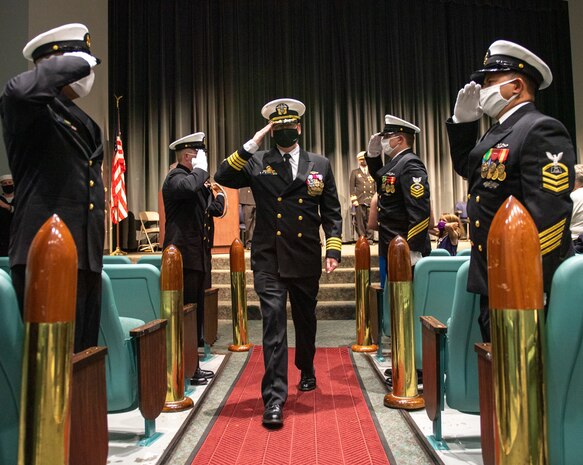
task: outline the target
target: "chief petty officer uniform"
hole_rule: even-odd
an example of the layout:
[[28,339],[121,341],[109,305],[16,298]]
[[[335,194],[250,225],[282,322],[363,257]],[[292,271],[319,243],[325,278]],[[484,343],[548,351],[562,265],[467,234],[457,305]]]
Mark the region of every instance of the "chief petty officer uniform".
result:
[[[16,188],[15,196],[18,200],[13,219],[11,244],[9,253],[14,285],[22,308],[28,250],[34,237],[43,223],[53,214],[57,214],[70,230],[77,249],[78,277],[75,340],[75,352],[97,344],[100,318],[101,296],[101,276],[104,241],[104,219],[105,199],[101,173],[103,150],[101,130],[91,118],[61,92],[64,87],[92,75],[92,68],[98,61],[90,55],[90,42],[87,28],[80,24],[70,24],[45,32],[29,42],[23,51],[25,58],[36,61],[34,69],[20,74],[9,81],[0,100],[0,108],[9,163]],[[55,52],[66,52],[58,57]]]
[[[350,196],[351,203],[357,202],[358,205],[354,206],[355,210],[355,221],[356,231],[358,236],[365,236],[369,241],[373,241],[373,230],[368,229],[367,224],[370,211],[371,200],[376,190],[376,185],[374,180],[370,174],[367,165],[352,170],[349,178]],[[357,155],[357,159],[359,163],[366,158],[364,150]]]
[[[305,151],[296,145],[298,160],[296,179],[287,179],[284,158],[278,148],[253,153],[249,151],[258,148],[254,141],[249,141],[225,160],[220,166],[214,179],[221,184],[232,188],[251,187],[256,203],[256,225],[251,252],[251,262],[254,273],[254,287],[260,299],[263,319],[263,337],[265,372],[262,384],[262,395],[266,410],[264,424],[270,406],[283,406],[287,397],[287,331],[286,299],[289,292],[296,337],[295,365],[302,373],[301,390],[310,390],[316,387],[313,371],[313,363],[315,352],[316,319],[315,310],[322,267],[322,261],[319,229],[322,224],[326,237],[326,256],[340,261],[341,247],[341,212],[334,177],[329,161],[323,156]],[[263,116],[275,124],[298,123],[305,109],[303,103],[290,99],[281,99],[266,104],[262,111]],[[281,413],[275,415],[276,424],[282,424]],[[311,375],[305,381],[304,374]]]
[[[451,156],[455,171],[468,180],[467,212],[472,229],[472,243],[471,258],[467,290],[482,296],[480,324],[484,340],[489,340],[489,330],[487,264],[487,237],[493,217],[506,199],[511,195],[517,198],[528,210],[538,228],[543,266],[544,291],[549,293],[553,273],[562,261],[573,254],[569,228],[572,206],[570,195],[574,184],[574,171],[575,155],[568,132],[559,121],[539,112],[533,102],[524,104],[500,123],[493,126],[477,144],[479,122],[455,123],[451,118],[446,122],[451,149]],[[507,41],[497,41],[491,45],[484,63],[485,67],[471,76],[475,79],[483,79],[485,73],[512,71],[527,74],[543,89],[550,85],[552,74],[546,64],[527,49]]]
[[[426,168],[418,156],[409,147],[394,156],[383,166],[380,156],[371,156],[371,149],[367,154],[366,159],[369,170],[376,182],[378,197],[379,257],[382,265],[381,278],[382,286],[386,275],[386,259],[390,241],[398,235],[406,239],[410,249],[413,266],[418,258],[429,255],[431,248],[428,232],[430,217],[430,193]],[[386,137],[401,133],[416,134],[420,132],[419,128],[399,118],[389,115],[385,115],[385,127],[379,136]]]

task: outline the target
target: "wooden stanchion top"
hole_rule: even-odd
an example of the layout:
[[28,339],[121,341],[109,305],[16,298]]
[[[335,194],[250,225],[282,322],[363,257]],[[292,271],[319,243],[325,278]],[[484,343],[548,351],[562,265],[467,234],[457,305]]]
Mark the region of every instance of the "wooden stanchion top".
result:
[[31,244],[28,254],[26,272],[25,296],[24,301],[24,321],[34,323],[70,322],[75,320],[77,281],[77,250],[70,231],[58,215],[54,214],[40,228]]
[[235,238],[232,243],[230,247],[230,272],[245,272],[245,265],[244,248],[242,242],[237,238]]
[[370,247],[368,241],[364,236],[360,236],[356,243],[355,248],[355,271],[366,270],[370,270]]
[[412,281],[412,272],[410,254],[410,249],[406,240],[398,234],[396,237],[392,239],[389,245],[387,261],[388,265],[388,280],[391,282],[407,282]]
[[162,256],[160,286],[161,291],[183,291],[183,265],[181,253],[177,247],[171,244],[164,249]]
[[520,202],[511,195],[499,209],[493,219],[488,237],[488,274],[489,304],[491,309],[518,309],[531,310],[542,309],[544,305],[542,263],[538,230],[531,216]]

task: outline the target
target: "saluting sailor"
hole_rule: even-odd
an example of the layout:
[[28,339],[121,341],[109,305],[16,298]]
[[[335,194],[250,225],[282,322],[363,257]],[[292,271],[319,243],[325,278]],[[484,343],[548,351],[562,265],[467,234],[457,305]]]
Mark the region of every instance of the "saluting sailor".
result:
[[[317,388],[313,363],[315,352],[316,320],[315,310],[322,265],[319,229],[322,224],[326,238],[326,271],[331,272],[337,267],[341,253],[341,211],[331,165],[326,157],[302,150],[297,142],[301,132],[300,119],[306,109],[303,103],[294,99],[284,98],[270,102],[264,106],[261,113],[270,122],[221,164],[215,176],[217,182],[232,188],[251,187],[256,203],[256,225],[251,253],[255,292],[259,295],[263,322],[263,342],[265,373],[262,383],[262,396],[265,407],[263,424],[279,426],[283,424],[283,408],[288,392],[287,373],[288,361],[286,301],[289,294],[296,335],[296,348],[295,365],[301,372],[300,390],[307,391]],[[275,147],[267,151],[257,151],[267,133],[274,139]]]
[[[421,131],[418,127],[406,121],[391,115],[385,115],[385,127],[382,132],[372,135],[368,147],[366,161],[370,172],[377,184],[378,202],[379,244],[379,257],[381,285],[385,285],[388,245],[393,238],[399,235],[407,240],[410,250],[412,267],[423,256],[427,255],[432,251],[428,234],[430,217],[430,194],[427,171],[422,161],[413,151],[415,136]],[[384,167],[380,157],[382,151],[388,159]]]
[[[162,192],[166,219],[165,223],[164,248],[171,244],[175,245],[181,253],[183,265],[184,304],[197,303],[197,338],[200,342],[203,338],[204,316],[204,284],[207,267],[204,262],[211,257],[206,252],[206,236],[205,223],[209,192],[205,184],[209,177],[204,132],[197,132],[181,138],[170,144],[169,149],[175,151],[177,165],[168,174],[163,184]],[[185,375],[191,376],[190,383],[194,385],[204,385],[215,375],[211,370],[204,370],[197,366],[194,374],[190,373]]]
[[34,69],[17,75],[7,83],[0,101],[0,108],[9,163],[16,188],[15,196],[18,200],[12,222],[12,235],[9,255],[13,283],[22,309],[28,251],[34,237],[43,223],[53,214],[58,214],[70,231],[76,246],[78,269],[74,351],[77,352],[97,344],[101,309],[101,277],[104,241],[105,196],[101,172],[103,157],[102,135],[99,127],[73,100],[89,95],[95,78],[93,68],[101,62],[91,54],[91,43],[87,26],[75,23],[61,26],[43,33],[31,40],[23,49],[24,57],[35,64]]
[[[484,60],[483,67],[472,74],[472,81],[459,91],[452,118],[446,122],[455,172],[468,179],[468,219],[472,227],[472,250],[468,283],[468,291],[482,295],[479,321],[484,341],[490,341],[487,272],[487,237],[493,217],[507,197],[513,194],[527,209],[538,227],[543,267],[545,293],[549,291],[553,273],[560,263],[573,252],[569,229],[572,203],[569,195],[573,187],[575,155],[568,132],[560,122],[539,112],[534,105],[536,91],[548,88],[552,81],[552,71],[539,57],[520,45],[504,40],[498,40],[491,45]],[[484,113],[497,121],[478,142],[479,120]]]

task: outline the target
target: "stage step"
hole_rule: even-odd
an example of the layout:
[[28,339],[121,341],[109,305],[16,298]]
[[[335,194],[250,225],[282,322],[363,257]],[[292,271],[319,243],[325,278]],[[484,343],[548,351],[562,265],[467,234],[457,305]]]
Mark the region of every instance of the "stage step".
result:
[[[323,271],[320,280],[320,286],[316,311],[317,319],[355,319],[355,272],[354,267],[355,261],[352,247],[351,253],[343,254],[342,260],[338,268],[332,274],[327,274]],[[229,256],[225,254],[214,254],[213,258],[212,285],[219,289],[219,319],[232,319],[231,291],[230,287],[231,279],[229,265]],[[245,255],[246,274],[245,272],[248,320],[261,319],[259,308],[259,300],[253,288],[253,274],[250,264],[250,253],[246,250]],[[372,246],[371,251],[371,265],[370,278],[372,283],[379,283],[379,276],[377,246]],[[288,301],[287,309],[288,313],[288,319],[291,319],[291,309]]]

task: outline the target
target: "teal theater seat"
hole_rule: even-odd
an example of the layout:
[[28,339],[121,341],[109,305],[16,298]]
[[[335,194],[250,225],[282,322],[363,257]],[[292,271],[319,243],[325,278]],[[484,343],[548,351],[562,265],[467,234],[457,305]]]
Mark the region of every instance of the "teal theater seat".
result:
[[138,319],[147,322],[160,318],[160,271],[155,266],[148,264],[117,265],[104,265],[103,269],[110,279],[118,311],[120,316]]
[[458,252],[456,256],[470,256],[471,254],[471,248],[468,248],[464,249],[458,250]]
[[466,260],[459,268],[455,281],[455,288],[450,317],[446,326],[442,324],[439,318],[427,315],[420,318],[423,330],[423,369],[424,397],[429,418],[433,421],[434,436],[429,438],[438,443],[438,447],[443,446],[441,434],[441,414],[446,402],[449,407],[466,413],[479,413],[478,361],[474,348],[474,343],[482,341],[478,323],[479,308],[479,295],[470,293],[466,290],[468,277],[469,261]]
[[2,399],[2,415],[0,415],[0,464],[16,464],[18,452],[18,439],[22,362],[22,354],[24,334],[24,327],[18,305],[16,294],[13,288],[11,279],[5,271],[0,270],[0,399]]
[[581,405],[583,396],[583,256],[575,256],[565,261],[556,271],[553,278],[546,324],[547,343],[546,362],[547,416],[549,463],[556,465],[570,465],[583,461],[583,409]]
[[451,256],[449,252],[446,250],[441,248],[437,248],[432,250],[431,249],[430,256],[443,256],[447,257]]
[[155,255],[157,254],[153,254],[151,255],[144,255],[139,258],[137,262],[137,264],[149,264],[155,266],[159,271],[161,268],[162,256],[161,254]]
[[103,264],[132,264],[132,262],[129,257],[120,255],[104,255],[103,258]]
[[416,368],[421,368],[422,362],[422,342],[420,317],[429,315],[441,321],[447,321],[451,314],[457,273],[461,265],[469,260],[469,257],[431,257],[425,257],[418,261],[414,269],[413,288],[414,313],[415,358]]
[[[145,419],[145,436],[151,440],[155,438],[155,420],[162,411],[166,395],[166,341],[165,334],[166,320],[156,320],[146,324],[141,320],[119,316],[111,281],[107,274],[102,272],[102,308],[100,324],[99,344],[107,346],[106,373],[107,398],[108,412],[119,413],[133,410],[138,407]],[[146,370],[147,376],[139,374]]]
[[2,270],[9,274],[10,274],[9,257],[5,256],[0,256],[0,270]]

